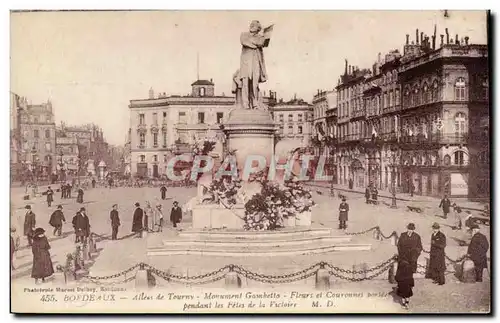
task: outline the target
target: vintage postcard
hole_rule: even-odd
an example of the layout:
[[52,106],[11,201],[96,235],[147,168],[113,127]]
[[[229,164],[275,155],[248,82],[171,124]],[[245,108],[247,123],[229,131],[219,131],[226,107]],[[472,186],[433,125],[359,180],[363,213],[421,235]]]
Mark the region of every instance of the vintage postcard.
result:
[[491,313],[490,228],[490,106],[489,11],[136,11],[11,11],[10,145],[11,207],[10,219],[11,311],[15,313]]

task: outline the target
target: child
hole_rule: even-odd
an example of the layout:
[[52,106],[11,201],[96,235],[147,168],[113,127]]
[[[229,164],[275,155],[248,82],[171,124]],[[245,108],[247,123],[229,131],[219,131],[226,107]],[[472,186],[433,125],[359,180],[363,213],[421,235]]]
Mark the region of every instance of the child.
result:
[[396,274],[395,279],[398,285],[397,290],[397,295],[402,298],[402,305],[405,309],[409,309],[409,298],[413,296],[413,292],[412,289],[414,286],[413,272],[412,267],[408,261],[404,259],[398,260],[398,266]]

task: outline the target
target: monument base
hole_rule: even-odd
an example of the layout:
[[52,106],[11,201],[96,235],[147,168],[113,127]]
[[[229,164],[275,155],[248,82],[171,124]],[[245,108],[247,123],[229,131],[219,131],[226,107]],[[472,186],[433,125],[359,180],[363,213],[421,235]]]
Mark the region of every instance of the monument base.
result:
[[192,213],[193,229],[224,229],[222,228],[231,229],[242,230],[244,225],[243,219],[245,214],[245,210],[244,205],[235,205],[230,209],[218,204],[210,204],[202,205],[198,204],[198,205],[193,206]]

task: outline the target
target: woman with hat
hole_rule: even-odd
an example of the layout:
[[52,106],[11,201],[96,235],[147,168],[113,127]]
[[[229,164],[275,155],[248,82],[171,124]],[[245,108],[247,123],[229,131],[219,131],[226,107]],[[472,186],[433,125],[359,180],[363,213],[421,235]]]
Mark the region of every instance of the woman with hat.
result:
[[441,285],[445,285],[445,275],[444,275],[446,268],[445,257],[446,237],[440,230],[440,226],[437,222],[432,225],[433,232],[431,236],[431,243],[429,265],[428,274],[427,272],[426,278],[431,278],[435,284]]
[[41,279],[43,283],[47,277],[51,276],[54,272],[53,266],[49,250],[50,250],[50,246],[48,240],[44,234],[45,230],[41,228],[37,228],[34,232],[32,248],[33,258],[33,264],[31,277],[35,279],[35,283],[38,283],[39,279]]
[[417,265],[418,259],[421,253],[422,249],[421,237],[415,232],[415,224],[410,222],[407,226],[407,232],[402,233],[398,240],[398,257],[401,259],[406,259],[412,267],[413,274],[417,271]]
[[182,219],[182,210],[179,206],[177,201],[173,201],[173,206],[171,210],[170,220],[172,223],[174,228],[178,227],[177,226],[177,223],[180,223]]

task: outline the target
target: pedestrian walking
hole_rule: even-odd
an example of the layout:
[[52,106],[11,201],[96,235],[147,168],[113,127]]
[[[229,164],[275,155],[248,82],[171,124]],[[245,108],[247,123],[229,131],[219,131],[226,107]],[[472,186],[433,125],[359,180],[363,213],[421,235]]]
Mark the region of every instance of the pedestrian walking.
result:
[[178,223],[180,223],[182,219],[182,210],[179,206],[177,201],[175,201],[174,200],[172,210],[171,208],[170,221],[171,221],[174,228],[176,228]]
[[25,208],[27,211],[25,215],[24,228],[24,234],[27,238],[28,242],[28,245],[30,246],[32,245],[33,231],[35,229],[36,221],[36,215],[32,212],[31,207],[30,205],[26,205]]
[[66,187],[65,183],[62,183],[60,187],[61,195],[61,199],[65,199],[66,197]]
[[487,252],[489,249],[489,244],[487,239],[480,231],[480,227],[476,224],[471,225],[472,233],[472,238],[467,251],[467,257],[473,261],[475,269],[476,278],[476,282],[482,282],[483,278],[483,274],[484,268],[487,268]]
[[160,186],[161,199],[164,200],[166,199],[167,188],[166,188],[165,184],[162,184],[161,188]]
[[163,224],[164,226],[164,218],[161,204],[157,204],[155,210],[155,223],[157,223],[156,229],[158,232],[162,232]]
[[347,229],[347,224],[346,224],[348,220],[349,205],[347,204],[345,196],[344,198],[343,196],[342,201],[339,207],[339,229]]
[[51,205],[53,201],[53,195],[54,193],[50,186],[48,186],[48,188],[46,192],[46,197],[47,195],[46,199],[48,207],[51,207]]
[[378,199],[378,191],[376,187],[374,186],[372,186],[372,192],[371,190],[372,199],[374,202],[375,204]]
[[352,191],[353,187],[353,180],[351,177],[348,182],[348,186],[350,190],[351,189]]
[[110,217],[112,230],[112,240],[117,240],[118,230],[120,225],[120,221],[118,209],[118,205],[116,204],[114,204],[110,213]]
[[76,214],[73,219],[72,222],[75,232],[76,237],[75,242],[76,243],[85,243],[90,234],[90,225],[88,216],[86,215],[86,211],[84,207],[82,207]]
[[60,205],[58,205],[56,210],[52,213],[50,218],[49,223],[54,229],[53,234],[55,236],[61,236],[62,232],[63,221],[65,223],[66,221],[64,215],[62,211],[63,207]]
[[412,266],[408,260],[404,258],[398,258],[398,264],[395,279],[397,283],[397,290],[396,294],[401,297],[401,304],[405,309],[409,309],[409,299],[413,296],[413,292],[412,288],[414,287],[414,282]]
[[415,186],[412,179],[410,179],[410,197],[413,197],[414,195],[415,190]]
[[447,219],[447,215],[448,215],[450,211],[451,201],[449,200],[447,195],[445,194],[439,205],[440,208],[442,208],[443,214],[443,218],[446,219]]
[[154,211],[152,207],[151,208],[151,203],[148,201],[146,201],[146,204],[144,210],[145,215],[144,222],[144,226],[147,230],[149,232],[153,232],[155,227]]
[[365,196],[366,204],[369,204],[370,200],[370,187],[368,186],[365,191]]
[[422,251],[422,247],[421,238],[415,231],[415,224],[410,222],[407,226],[407,231],[402,233],[398,241],[398,256],[400,259],[404,259],[408,261],[411,266],[413,273],[417,272],[417,267],[418,259]]
[[143,223],[144,211],[140,208],[140,204],[136,201],[135,206],[136,208],[133,215],[132,232],[137,234],[137,237],[140,237],[143,229]]
[[455,218],[455,224],[453,228],[453,230],[461,230],[462,226],[462,221],[461,216],[462,210],[455,202],[452,207],[453,207],[454,214]]
[[82,188],[80,188],[78,189],[77,198],[77,203],[83,203],[84,192]]
[[32,249],[33,257],[33,261],[32,272],[31,277],[35,279],[35,283],[38,284],[40,278],[44,283],[46,278],[51,276],[54,272],[53,264],[51,258],[49,250],[51,248],[47,238],[44,234],[45,230],[42,228],[37,228],[34,232],[33,242]]
[[[71,193],[72,195],[72,190],[74,186],[75,185],[69,182],[66,185],[66,198],[70,199],[72,198]],[[83,200],[83,194],[82,196],[82,202]]]
[[92,178],[91,184],[92,182],[92,188],[95,188],[96,186],[96,182],[95,178]]
[[426,278],[431,278],[435,284],[441,285],[445,285],[445,272],[446,268],[445,257],[446,237],[440,230],[440,226],[437,222],[432,225],[433,232],[431,236],[431,244],[429,262],[429,268],[427,273]]

